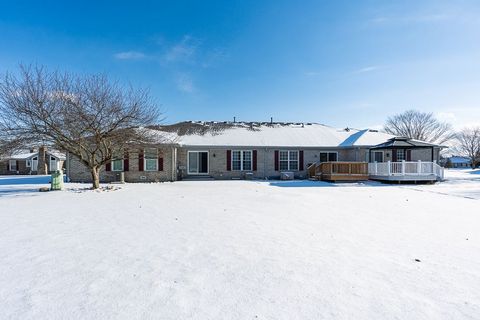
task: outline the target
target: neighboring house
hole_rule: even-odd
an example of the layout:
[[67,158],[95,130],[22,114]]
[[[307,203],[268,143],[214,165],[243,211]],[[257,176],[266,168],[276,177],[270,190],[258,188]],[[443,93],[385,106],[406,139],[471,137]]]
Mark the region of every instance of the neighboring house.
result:
[[[170,181],[199,178],[230,179],[242,179],[249,178],[266,179],[279,178],[283,172],[289,172],[296,178],[308,178],[307,168],[312,164],[328,162],[381,162],[406,160],[435,162],[439,160],[440,146],[398,137],[373,130],[338,129],[315,123],[276,123],[184,122],[171,126],[162,126],[154,129],[159,135],[176,133],[169,144],[161,143],[144,148],[133,147],[117,157],[101,171],[101,181],[116,181],[118,173],[123,172],[127,182],[155,181]],[[71,180],[84,182],[91,181],[90,172],[74,156],[67,156],[67,174]]]
[[454,168],[470,168],[471,166],[471,159],[467,157],[455,156],[450,156],[442,161],[442,163],[445,165],[443,166],[447,166],[447,163],[449,163],[449,167]]
[[35,174],[47,174],[63,168],[64,163],[66,159],[66,155],[56,151],[50,151],[45,148],[40,147],[39,149],[32,149],[26,152],[19,152],[3,158],[0,161],[0,175],[7,175],[18,174],[22,175]]

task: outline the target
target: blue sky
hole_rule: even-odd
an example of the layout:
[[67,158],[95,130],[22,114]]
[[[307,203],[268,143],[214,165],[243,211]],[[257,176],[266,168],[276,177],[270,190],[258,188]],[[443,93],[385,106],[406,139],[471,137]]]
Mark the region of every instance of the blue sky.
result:
[[169,122],[185,120],[227,120],[264,121],[268,120],[318,122],[340,127],[380,127],[388,115],[412,108],[433,112],[457,126],[480,124],[480,1],[417,1],[281,1],[127,1],[79,1],[68,4],[64,1],[18,1],[0,1],[0,72],[15,71],[19,63],[38,63],[50,68],[82,73],[106,73],[114,79],[137,86],[148,87]]

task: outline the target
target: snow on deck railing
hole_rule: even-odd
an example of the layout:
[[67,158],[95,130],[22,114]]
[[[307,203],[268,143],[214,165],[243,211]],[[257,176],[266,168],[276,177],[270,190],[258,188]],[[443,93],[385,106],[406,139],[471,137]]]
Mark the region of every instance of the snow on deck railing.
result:
[[378,176],[394,176],[417,175],[434,175],[439,178],[443,180],[444,176],[444,171],[442,167],[437,164],[433,162],[424,162],[420,160],[416,162],[407,161],[395,162],[377,162],[369,163],[368,168],[369,175]]

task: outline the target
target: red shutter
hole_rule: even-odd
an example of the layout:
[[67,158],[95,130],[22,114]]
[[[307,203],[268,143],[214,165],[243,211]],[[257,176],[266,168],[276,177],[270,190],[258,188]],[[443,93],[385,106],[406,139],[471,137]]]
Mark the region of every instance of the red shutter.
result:
[[274,152],[274,161],[275,171],[279,171],[279,152],[280,151],[276,150]]
[[158,171],[163,171],[164,169],[164,161],[163,157],[159,157],[158,160]]
[[127,150],[125,150],[124,154],[124,158],[123,162],[124,171],[129,171],[129,154]]
[[227,171],[231,171],[231,150],[227,150],[226,155],[227,159],[226,160]]
[[138,158],[138,170],[140,171],[144,171],[144,152],[142,148],[140,151],[139,149]]
[[392,151],[392,160],[393,162],[397,162],[397,151],[398,150],[394,149]]
[[105,171],[111,171],[111,162],[109,162],[105,164]]
[[299,170],[302,171],[304,170],[304,152],[305,151],[301,150],[299,152]]
[[412,151],[411,149],[407,150],[406,151],[406,161],[412,161],[411,155]]
[[253,159],[253,171],[257,171],[257,150],[253,150],[252,161]]

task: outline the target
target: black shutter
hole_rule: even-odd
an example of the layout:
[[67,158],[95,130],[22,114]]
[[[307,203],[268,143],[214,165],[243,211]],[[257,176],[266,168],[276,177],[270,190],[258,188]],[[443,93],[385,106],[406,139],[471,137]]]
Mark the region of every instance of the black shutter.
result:
[[123,162],[124,171],[129,171],[129,154],[127,150],[125,150],[124,154],[124,158]]
[[305,151],[301,150],[299,152],[299,170],[302,171],[304,170],[304,152]]
[[140,149],[138,155],[138,170],[140,171],[144,171],[144,153],[143,149]]
[[228,171],[231,171],[231,150],[227,150],[226,153],[226,158],[227,156],[226,163],[226,168],[227,166],[226,170]]
[[279,152],[280,151],[276,150],[274,152],[274,161],[275,171],[279,171]]

